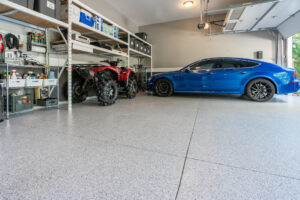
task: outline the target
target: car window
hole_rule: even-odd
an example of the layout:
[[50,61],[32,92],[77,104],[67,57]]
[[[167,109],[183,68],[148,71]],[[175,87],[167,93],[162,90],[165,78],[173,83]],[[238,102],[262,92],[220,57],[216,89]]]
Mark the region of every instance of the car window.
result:
[[222,64],[222,68],[225,69],[231,69],[236,68],[236,63],[232,62],[223,62]]
[[257,63],[245,61],[238,60],[234,60],[234,59],[231,60],[227,59],[229,60],[224,60],[218,61],[214,67],[214,69],[234,69],[246,67],[250,67],[253,66],[253,67],[258,65]]
[[236,62],[232,61],[219,61],[214,65],[214,69],[232,69],[237,68],[239,67]]
[[213,67],[215,63],[214,61],[205,61],[197,63],[190,67],[189,68],[190,71],[197,72],[201,70],[204,70],[213,69]]
[[241,67],[255,67],[259,65],[259,63],[247,61],[243,61],[242,64],[243,62],[243,66]]

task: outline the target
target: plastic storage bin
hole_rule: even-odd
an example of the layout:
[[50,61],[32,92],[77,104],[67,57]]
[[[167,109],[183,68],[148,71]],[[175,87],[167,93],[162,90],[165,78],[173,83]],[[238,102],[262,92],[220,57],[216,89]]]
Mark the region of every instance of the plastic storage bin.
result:
[[151,56],[151,47],[147,47],[147,54]]
[[[80,15],[81,9],[75,5],[72,5],[72,15],[71,17],[73,21],[78,22],[80,21]],[[68,4],[63,4],[65,5],[61,5],[61,9],[60,18],[63,22],[64,21],[68,20]]]
[[148,35],[147,37],[147,33],[143,32],[139,33],[134,34],[143,40],[147,41]]
[[25,86],[28,87],[41,87],[43,84],[43,80],[41,79],[27,79],[26,82]]
[[101,24],[103,21],[99,16],[95,16],[94,19],[95,23],[94,21],[94,27],[96,30],[100,30],[101,28]]
[[58,79],[43,79],[43,85],[44,87],[51,86],[56,86],[58,81],[56,80]]
[[115,38],[119,38],[119,27],[115,26],[114,27],[114,36]]
[[144,48],[145,48],[143,44],[141,42],[140,45],[139,51],[143,53],[144,53]]
[[139,51],[140,49],[141,42],[137,40],[135,40],[135,50]]
[[60,19],[61,0],[35,0],[34,5],[34,10],[36,10],[36,11],[51,17],[58,19]]
[[18,4],[33,10],[34,8],[34,0],[8,0],[14,3]]
[[130,41],[130,48],[135,49],[135,42],[136,42],[135,38],[132,38],[131,36]]
[[113,36],[114,36],[114,27],[111,25],[104,23],[102,25],[102,32],[108,35]]
[[[25,87],[25,79],[19,79],[13,80],[15,79],[9,79],[8,82],[8,87],[11,88],[20,88]],[[6,80],[4,80],[3,83],[4,83],[4,87],[6,87]]]
[[14,96],[10,96],[9,99],[10,103],[9,108],[10,112],[15,113],[15,112],[19,112],[32,109],[33,107],[33,95],[31,94],[25,94],[27,95]]
[[38,99],[37,101],[37,105],[39,106],[43,106],[47,107],[52,106],[56,106],[58,103],[57,99],[53,98],[50,98],[46,99]]
[[145,46],[144,45],[143,53],[146,54],[147,54],[147,48],[149,47]]
[[84,10],[81,10],[80,15],[80,22],[84,24],[85,24],[90,27],[94,27],[95,21],[93,18],[92,14]]

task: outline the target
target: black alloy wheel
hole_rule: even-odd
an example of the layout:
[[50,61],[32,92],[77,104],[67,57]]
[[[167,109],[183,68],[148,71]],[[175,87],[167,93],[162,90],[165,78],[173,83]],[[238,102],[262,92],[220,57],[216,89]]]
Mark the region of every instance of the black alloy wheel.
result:
[[168,97],[172,95],[173,93],[173,86],[171,82],[167,79],[160,79],[155,83],[154,88],[154,90],[155,94],[161,97]]
[[259,78],[252,81],[248,84],[246,91],[247,96],[254,101],[261,102],[265,102],[270,100],[274,97],[276,90],[276,89],[273,83],[270,81],[266,79]]

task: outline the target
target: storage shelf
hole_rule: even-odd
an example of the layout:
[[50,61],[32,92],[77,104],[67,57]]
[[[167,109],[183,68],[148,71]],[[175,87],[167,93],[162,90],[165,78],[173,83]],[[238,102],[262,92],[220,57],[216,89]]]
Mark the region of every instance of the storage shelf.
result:
[[89,12],[95,14],[93,15],[97,15],[103,19],[105,23],[112,25],[118,26],[120,28],[121,32],[122,35],[122,32],[128,32],[124,30],[127,30],[123,28],[107,18],[103,16],[95,10],[86,5],[78,0],[72,0],[72,3],[78,7],[82,9],[87,10]]
[[72,0],[73,4],[74,4],[79,7],[79,8],[84,9],[92,13],[101,17],[105,22],[116,26],[119,27],[120,30],[119,35],[123,35],[126,34],[126,35],[128,34],[136,38],[146,44],[152,47],[152,45],[146,41],[145,41],[138,37],[134,34],[127,30],[121,26],[117,24],[103,16],[99,13],[93,9],[89,7],[83,3],[78,0]]
[[1,0],[0,3],[0,15],[3,14],[8,17],[11,18],[27,23],[35,25],[40,27],[47,28],[63,27],[68,28],[68,24],[53,18],[40,13],[27,8],[7,0]]
[[45,47],[46,49],[47,45],[45,44],[32,43],[31,45],[34,46],[41,47]]
[[19,116],[33,112],[38,111],[48,110],[51,109],[55,109],[59,107],[59,105],[45,107],[41,106],[39,106],[33,105],[35,106],[31,109],[26,110],[19,112],[13,112],[15,113],[9,112],[9,116],[11,117],[15,117]]
[[84,24],[80,22],[76,22],[74,21],[73,20],[72,25],[73,30],[80,32],[83,36],[89,37],[98,40],[106,40],[107,43],[112,44],[123,44],[128,45],[128,43],[121,40],[112,36],[108,35],[104,33],[99,30],[97,30]]
[[[152,58],[152,56],[138,51],[130,48],[129,51],[130,51],[130,55],[133,57],[144,58]],[[126,48],[122,48],[124,49],[122,50],[127,52],[129,50]]]
[[[32,69],[41,69],[54,68],[61,67],[59,66],[47,66],[31,65],[16,65],[8,64],[9,68],[17,68]],[[6,67],[6,64],[0,64],[0,67]]]
[[[27,69],[25,68],[32,69],[43,69],[48,68],[50,67],[43,66],[29,65],[16,65],[8,64],[9,67],[12,68],[10,67],[17,68],[23,68]],[[0,67],[6,67],[6,64],[0,64]]]
[[152,45],[146,41],[142,39],[134,34],[130,33],[132,34],[129,35],[140,41],[150,46],[151,48],[152,46]]
[[119,51],[114,51],[99,47],[98,47],[91,45],[87,44],[72,40],[72,43],[75,44],[83,46],[90,48],[94,49],[93,50],[93,53],[98,54],[102,54],[114,56],[121,56],[128,57],[128,54],[125,54]]

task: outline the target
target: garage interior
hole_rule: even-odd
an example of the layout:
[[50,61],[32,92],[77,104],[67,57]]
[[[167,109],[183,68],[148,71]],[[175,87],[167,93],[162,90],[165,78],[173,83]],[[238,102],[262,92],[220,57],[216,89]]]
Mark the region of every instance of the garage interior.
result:
[[[272,100],[262,103],[251,101],[244,95],[224,94],[175,94],[167,98],[158,97],[147,90],[150,78],[156,75],[178,70],[189,64],[206,58],[231,57],[251,59],[283,66],[300,71],[297,60],[295,35],[300,32],[300,0],[230,0],[226,1],[218,0],[151,0],[113,0],[66,0],[0,0],[0,180],[0,200],[49,199],[99,199],[118,200],[122,199],[185,200],[213,200],[268,199],[293,200],[300,199],[300,132],[299,127],[300,99],[299,94],[275,95]],[[98,79],[97,74],[105,66],[106,70],[115,70],[124,75],[118,86],[116,101],[108,102],[89,90],[83,101],[74,97],[76,79],[75,72],[88,77],[82,85],[88,85]],[[122,83],[130,83],[131,74],[135,74],[139,91],[136,96],[127,92],[123,95]],[[90,73],[84,74],[83,68],[88,68]]]

